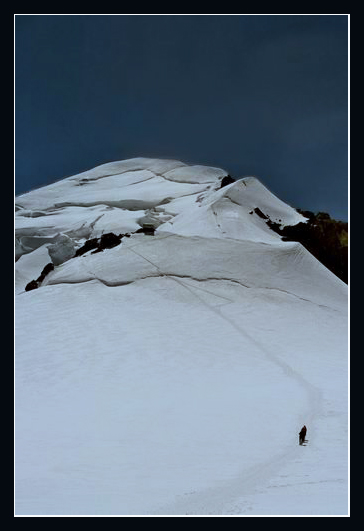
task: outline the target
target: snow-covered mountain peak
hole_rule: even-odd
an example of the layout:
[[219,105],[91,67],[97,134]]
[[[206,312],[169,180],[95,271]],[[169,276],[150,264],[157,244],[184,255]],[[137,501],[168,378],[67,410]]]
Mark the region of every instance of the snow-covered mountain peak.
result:
[[[144,239],[139,233],[144,226],[152,227],[155,234],[154,240],[145,240],[146,247],[159,251],[150,271],[182,275],[187,263],[179,251],[188,243],[191,253],[195,253],[195,237],[199,240],[198,248],[203,249],[210,240],[226,240],[226,244],[220,246],[223,257],[228,251],[231,271],[228,275],[221,268],[220,259],[208,261],[202,268],[202,256],[192,276],[201,280],[208,278],[227,278],[252,286],[268,286],[283,289],[288,280],[286,274],[281,278],[286,268],[289,275],[297,276],[297,270],[290,271],[291,258],[313,264],[302,268],[302,276],[312,275],[312,267],[324,272],[314,275],[323,283],[339,282],[300,245],[283,242],[278,234],[270,228],[268,221],[284,226],[306,221],[302,215],[274,195],[256,177],[247,177],[223,186],[223,179],[228,175],[224,169],[160,159],[136,158],[102,165],[94,169],[18,196],[17,201],[16,224],[17,290],[25,290],[24,280],[34,269],[33,263],[39,264],[38,256],[53,263],[55,268],[40,285],[45,285],[62,282],[83,282],[94,278],[111,285],[119,285],[145,277],[145,264],[139,269],[139,261],[130,263],[130,272],[99,255],[89,252],[79,261],[76,252],[89,240],[94,240],[107,233],[129,236],[130,241],[123,237],[120,247],[108,251],[126,262],[136,242],[144,248]],[[296,284],[292,290],[296,295],[316,298],[314,280],[303,289]],[[260,276],[256,262],[258,255],[265,265]],[[176,262],[168,268],[172,248]],[[271,255],[277,257],[271,263]],[[94,272],[90,274],[89,263]],[[278,269],[271,266],[279,263]]]
[[211,186],[201,193],[184,198],[177,198],[164,206],[163,210],[174,216],[168,222],[158,228],[158,231],[167,231],[187,236],[192,235],[220,238],[230,238],[238,240],[246,240],[259,242],[278,243],[281,239],[267,224],[268,220],[281,226],[292,225],[308,221],[293,208],[279,199],[272,193],[255,177],[246,177],[221,187],[221,181],[216,185]]
[[[290,226],[307,220],[268,190],[258,178],[248,176],[234,182],[223,169],[163,159],[135,158],[105,164],[16,197],[16,514],[341,514],[347,510],[347,442],[344,434],[347,427],[347,286],[309,253],[299,242],[285,241],[269,225]],[[298,432],[305,423],[308,429],[308,447],[298,446]]]
[[184,162],[168,159],[159,159],[143,157],[136,157],[129,159],[105,163],[91,169],[70,177],[67,179],[79,181],[93,180],[111,175],[121,174],[133,171],[148,170],[156,174],[162,174],[179,167],[187,166]]
[[159,159],[135,158],[122,161],[108,163],[77,175],[69,177],[21,195],[16,198],[16,209],[24,211],[19,214],[25,216],[27,210],[35,210],[46,213],[56,208],[68,206],[78,206],[87,207],[102,204],[122,209],[134,210],[152,208],[176,198],[182,197],[201,192],[213,186],[219,187],[220,181],[227,173],[223,170],[218,168],[186,164],[178,161]]

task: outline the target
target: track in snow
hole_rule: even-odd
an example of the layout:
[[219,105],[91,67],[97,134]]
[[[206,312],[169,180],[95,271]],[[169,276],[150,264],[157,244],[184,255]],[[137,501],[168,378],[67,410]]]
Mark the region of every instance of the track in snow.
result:
[[[187,493],[178,497],[175,503],[160,508],[158,512],[152,514],[169,514],[173,515],[184,514],[224,514],[224,507],[239,498],[251,492],[253,488],[263,483],[276,474],[283,465],[298,454],[299,448],[295,446],[287,445],[283,450],[272,457],[270,459],[241,472],[232,480],[223,482],[220,486],[196,492]],[[160,276],[167,277],[180,285],[195,297],[206,307],[256,347],[266,358],[269,362],[279,367],[288,378],[292,378],[303,388],[307,395],[309,407],[303,414],[306,419],[307,424],[312,425],[314,418],[320,413],[322,400],[320,391],[289,365],[267,349],[241,326],[222,313],[220,309],[213,306],[198,295],[193,287],[188,285],[178,277],[164,274],[156,264],[133,249],[128,249],[137,254],[156,268]],[[210,291],[208,292],[218,297],[220,296]]]

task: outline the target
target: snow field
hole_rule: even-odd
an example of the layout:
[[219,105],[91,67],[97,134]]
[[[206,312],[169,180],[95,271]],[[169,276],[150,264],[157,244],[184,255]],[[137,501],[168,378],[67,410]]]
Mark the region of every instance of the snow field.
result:
[[[109,163],[18,197],[17,231],[15,360],[16,377],[15,514],[66,515],[346,515],[348,511],[347,286],[325,268],[299,244],[282,241],[253,210],[257,207],[273,221],[289,225],[306,219],[273,195],[252,176],[219,189],[224,170],[168,160],[138,158]],[[61,261],[36,290],[25,292],[24,288],[52,258],[47,246],[66,236],[76,247],[107,232],[134,233],[145,220],[154,222],[157,229],[154,237],[136,233],[114,248]],[[308,446],[298,446],[298,433],[304,423],[308,428]]]
[[[283,421],[279,413],[286,399],[278,393],[286,378],[273,366],[267,369],[265,360],[232,329],[229,345],[216,327],[216,316],[190,301],[176,303],[181,286],[168,279],[158,280],[162,285],[168,283],[168,302],[163,313],[154,280],[143,281],[138,298],[129,286],[109,288],[94,282],[71,286],[50,286],[31,295],[57,299],[52,314],[44,313],[42,301],[37,302],[38,314],[32,316],[36,325],[30,337],[35,353],[27,363],[27,349],[18,351],[17,392],[17,424],[26,436],[23,445],[21,436],[16,449],[22,474],[20,484],[35,493],[38,485],[31,479],[40,476],[50,496],[39,493],[40,506],[32,499],[30,512],[59,511],[71,514],[90,506],[90,495],[100,493],[94,512],[138,514],[149,509],[145,504],[146,487],[155,504],[191,488],[207,488],[216,478],[217,469],[220,481],[234,477],[237,471],[258,461],[267,447],[264,425],[269,426],[273,417],[279,424],[294,423],[294,415],[288,414]],[[62,345],[57,342],[57,325],[71,311],[79,316],[62,334]],[[112,296],[116,313],[123,314],[128,309],[116,331],[108,313],[110,303],[109,292]],[[289,381],[294,403],[298,409],[305,400],[304,393]],[[19,342],[28,312],[25,306],[18,316]],[[39,457],[29,462],[27,456],[29,444]],[[257,393],[256,378],[263,379],[266,385]],[[102,495],[102,487],[108,483],[111,499]],[[54,489],[63,484],[63,494],[54,499]],[[97,298],[99,304],[89,307],[89,297]],[[96,318],[98,326],[90,329],[87,323]],[[176,285],[177,292],[172,300],[170,295]],[[281,432],[281,443],[288,433]]]

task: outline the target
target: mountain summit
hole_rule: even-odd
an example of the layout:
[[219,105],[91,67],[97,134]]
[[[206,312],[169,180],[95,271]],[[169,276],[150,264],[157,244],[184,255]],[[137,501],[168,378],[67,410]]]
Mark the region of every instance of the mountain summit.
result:
[[[136,158],[106,164],[16,197],[16,514],[347,514],[347,286],[298,242],[285,240],[279,232],[309,222],[308,218],[276,197],[255,176],[234,180],[223,169],[160,159]],[[298,432],[306,424],[308,446],[298,446]]]

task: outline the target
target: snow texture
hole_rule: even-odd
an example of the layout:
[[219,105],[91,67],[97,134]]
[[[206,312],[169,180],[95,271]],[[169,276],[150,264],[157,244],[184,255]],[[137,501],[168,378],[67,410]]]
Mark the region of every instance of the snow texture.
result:
[[[347,286],[314,258],[300,243],[282,241],[255,209],[283,226],[306,221],[297,211],[277,198],[255,177],[246,177],[220,189],[225,170],[169,160],[139,158],[109,163],[16,197],[15,426],[15,515],[233,515],[237,516],[292,515],[348,515],[348,377]],[[74,257],[74,252],[88,240],[109,232],[131,235],[112,248]],[[36,290],[25,291],[26,284],[37,277],[49,261],[56,265]],[[136,232],[146,222],[156,227],[154,237]],[[304,423],[308,428],[306,445],[298,445],[298,434]]]

